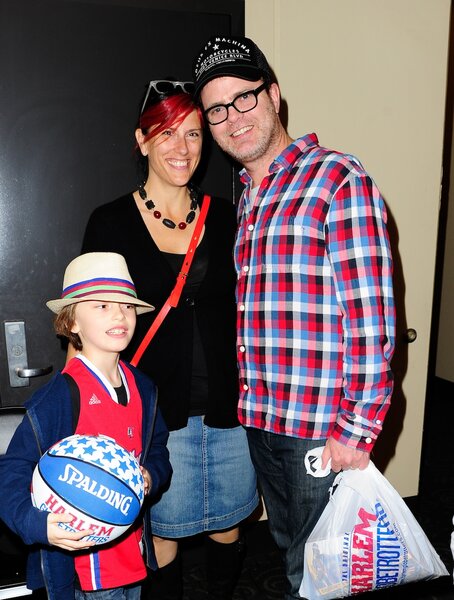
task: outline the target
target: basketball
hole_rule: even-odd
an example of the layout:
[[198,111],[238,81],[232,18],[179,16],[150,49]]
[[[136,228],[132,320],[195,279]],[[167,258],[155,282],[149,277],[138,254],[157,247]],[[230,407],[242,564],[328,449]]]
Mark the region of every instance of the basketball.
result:
[[41,510],[56,513],[68,512],[74,519],[68,523],[59,523],[59,526],[72,532],[90,529],[94,532],[83,539],[103,544],[111,541],[122,535],[135,520],[139,513],[144,499],[144,484],[138,461],[134,456],[119,445],[111,438],[104,436],[93,436],[76,434],[63,439],[50,448],[41,458],[34,470],[32,481],[32,501],[34,506]]

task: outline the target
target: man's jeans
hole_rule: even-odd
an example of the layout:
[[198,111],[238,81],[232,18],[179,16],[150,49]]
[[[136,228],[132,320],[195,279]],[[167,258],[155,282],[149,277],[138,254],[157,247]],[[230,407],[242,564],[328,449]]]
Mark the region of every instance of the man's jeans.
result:
[[141,585],[131,585],[133,586],[122,587],[103,590],[88,592],[84,592],[77,589],[75,593],[75,600],[140,600],[141,594]]
[[284,600],[292,600],[300,597],[298,592],[303,574],[305,542],[318,520],[329,499],[329,489],[336,475],[332,471],[325,477],[318,478],[306,473],[304,459],[307,452],[316,447],[325,445],[326,440],[308,440],[280,435],[256,429],[250,428],[247,431],[251,457],[254,464],[269,520],[269,527],[274,540],[283,553],[288,587]]

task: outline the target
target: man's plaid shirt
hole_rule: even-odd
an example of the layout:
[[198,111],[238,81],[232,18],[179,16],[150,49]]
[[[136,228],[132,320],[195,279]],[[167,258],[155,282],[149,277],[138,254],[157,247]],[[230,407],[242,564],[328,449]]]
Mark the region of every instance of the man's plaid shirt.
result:
[[235,261],[238,274],[238,358],[240,370],[240,392],[239,417],[243,425],[300,438],[324,439],[331,435],[341,443],[370,452],[380,431],[389,405],[393,382],[390,363],[394,348],[395,317],[392,286],[392,261],[386,227],[386,210],[379,190],[356,158],[320,147],[315,133],[294,141],[271,165],[268,176],[263,179],[254,202],[250,198],[250,178],[244,169],[240,175],[246,187],[239,204],[239,227],[235,251]]

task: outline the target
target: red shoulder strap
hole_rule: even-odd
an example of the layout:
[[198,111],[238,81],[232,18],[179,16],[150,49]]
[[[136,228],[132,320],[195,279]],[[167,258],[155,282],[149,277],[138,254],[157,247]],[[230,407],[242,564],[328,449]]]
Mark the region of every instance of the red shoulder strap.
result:
[[201,210],[180,272],[177,277],[176,283],[171,293],[159,312],[143,339],[130,362],[133,366],[137,366],[144,352],[158,329],[164,320],[171,308],[177,306],[183,288],[193,259],[206,217],[211,200],[210,196],[205,195],[203,199]]

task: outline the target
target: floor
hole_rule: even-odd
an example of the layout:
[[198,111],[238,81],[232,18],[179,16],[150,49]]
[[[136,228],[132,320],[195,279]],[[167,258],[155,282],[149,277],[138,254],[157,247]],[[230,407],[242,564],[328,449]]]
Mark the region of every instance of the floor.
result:
[[[451,522],[454,511],[454,462],[451,444],[454,417],[454,384],[435,379],[430,386],[431,392],[426,413],[420,489],[419,497],[405,499],[451,574],[453,570],[453,560],[450,548]],[[279,553],[269,535],[266,521],[246,525],[244,530],[247,552],[240,580],[235,591],[234,600],[282,600],[283,574]],[[355,597],[367,600],[454,600],[454,589],[451,576],[359,595]],[[204,579],[203,543],[198,538],[186,541],[183,551],[185,593],[184,600],[202,600],[206,598]],[[0,527],[0,588],[23,580],[23,567],[13,548],[5,544]],[[42,600],[43,595],[33,594],[32,598]]]
[[[454,456],[449,442],[452,438],[452,425],[454,421],[454,385],[441,380],[434,380],[431,385],[431,394],[425,422],[424,443],[419,497],[404,499],[423,528],[432,544],[451,574],[453,570],[453,559],[450,548],[450,539],[454,509]],[[245,527],[247,551],[240,580],[235,591],[234,600],[282,600],[283,574],[279,553],[269,535],[266,522],[262,521]],[[357,595],[356,597],[367,600],[454,600],[454,587],[451,576]],[[204,584],[203,547],[200,540],[190,540],[183,551],[185,590],[184,600],[201,600],[205,599]]]

